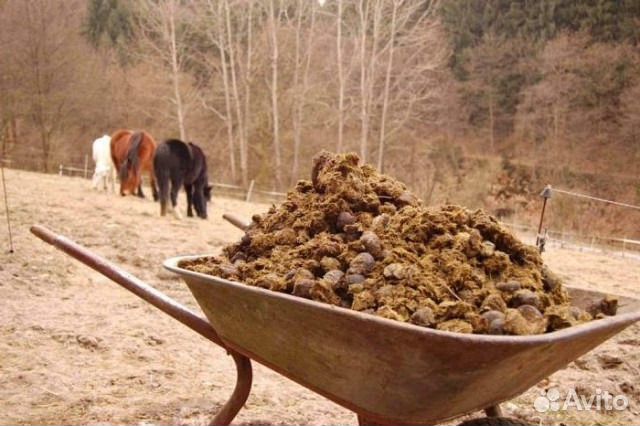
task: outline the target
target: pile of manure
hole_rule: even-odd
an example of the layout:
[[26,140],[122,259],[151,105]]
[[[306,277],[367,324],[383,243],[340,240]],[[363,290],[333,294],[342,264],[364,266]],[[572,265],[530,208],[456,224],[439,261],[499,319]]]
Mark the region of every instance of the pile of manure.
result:
[[549,332],[615,313],[617,300],[606,298],[586,311],[571,305],[567,293],[558,277],[546,268],[537,249],[521,242],[495,219],[481,210],[472,211],[456,205],[425,206],[401,183],[367,165],[359,165],[358,155],[321,152],[313,161],[311,181],[300,180],[281,205],[272,207],[267,213],[255,216],[241,241],[225,248],[222,255],[181,262],[180,266],[190,270],[391,319],[437,329],[464,333],[526,335]]

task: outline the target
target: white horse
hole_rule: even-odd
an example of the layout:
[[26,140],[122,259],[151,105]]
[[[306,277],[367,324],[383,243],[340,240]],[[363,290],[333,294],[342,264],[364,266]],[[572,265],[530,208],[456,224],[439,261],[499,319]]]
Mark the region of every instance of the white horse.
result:
[[107,183],[110,182],[111,192],[115,192],[115,182],[116,178],[115,173],[115,169],[112,162],[110,145],[111,139],[107,134],[93,141],[92,152],[93,159],[95,163],[95,170],[92,181],[93,187],[95,189],[99,189],[101,185],[106,192],[107,190]]

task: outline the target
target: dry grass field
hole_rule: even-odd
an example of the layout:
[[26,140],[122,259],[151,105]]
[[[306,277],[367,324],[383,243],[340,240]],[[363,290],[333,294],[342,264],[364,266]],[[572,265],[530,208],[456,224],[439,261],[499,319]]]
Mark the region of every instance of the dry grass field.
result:
[[[84,179],[7,170],[6,176],[16,252],[9,254],[3,205],[0,221],[0,389],[0,424],[205,424],[231,393],[235,378],[234,364],[224,351],[86,267],[30,235],[29,225],[40,223],[79,242],[116,263],[192,309],[198,309],[187,288],[160,265],[165,258],[177,255],[218,252],[222,246],[239,238],[241,233],[220,218],[225,211],[248,216],[269,206],[215,197],[209,207],[209,220],[160,218],[158,205],[148,200],[95,192]],[[631,327],[514,400],[503,405],[507,415],[542,424],[640,424],[640,325]],[[254,365],[254,390],[234,424],[357,424],[354,414],[259,365]],[[637,297],[640,284],[640,264],[639,260],[549,248],[544,260],[570,284]],[[592,395],[599,389],[628,397],[631,406],[623,411],[570,411],[540,414],[533,409],[533,401],[541,392],[556,386],[562,394],[573,388],[581,395]]]

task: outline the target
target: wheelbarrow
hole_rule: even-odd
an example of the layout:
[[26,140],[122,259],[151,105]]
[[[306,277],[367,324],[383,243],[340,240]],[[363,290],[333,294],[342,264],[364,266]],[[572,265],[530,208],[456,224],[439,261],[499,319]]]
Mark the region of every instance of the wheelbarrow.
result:
[[[379,425],[436,424],[481,410],[491,417],[501,417],[500,403],[515,397],[640,319],[640,300],[620,296],[618,315],[541,335],[521,336],[471,335],[436,330],[399,322],[186,270],[178,266],[182,260],[191,260],[200,256],[175,257],[165,261],[163,265],[183,278],[209,321],[204,319],[137,278],[65,237],[37,225],[30,229],[38,237],[96,270],[226,350],[235,360],[237,379],[232,395],[213,420],[212,424],[228,425],[248,398],[252,380],[251,360],[258,362],[346,408],[356,413],[360,424]],[[573,304],[584,308],[605,294],[577,288],[568,288]],[[463,424],[522,425],[518,420],[484,418],[468,421]],[[247,224],[233,215],[224,217],[239,228],[245,228]]]

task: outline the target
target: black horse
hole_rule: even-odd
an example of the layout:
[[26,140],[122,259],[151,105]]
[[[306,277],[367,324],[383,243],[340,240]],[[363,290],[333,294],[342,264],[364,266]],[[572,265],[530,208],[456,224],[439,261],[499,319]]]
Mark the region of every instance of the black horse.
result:
[[162,216],[166,215],[168,198],[170,193],[172,206],[175,210],[177,202],[177,194],[183,184],[187,195],[187,216],[192,217],[192,204],[199,218],[207,219],[207,208],[206,203],[211,199],[211,188],[208,184],[208,180],[206,158],[201,148],[194,144],[175,139],[169,139],[159,145],[156,150],[154,160],[154,167],[155,175],[158,185]]

